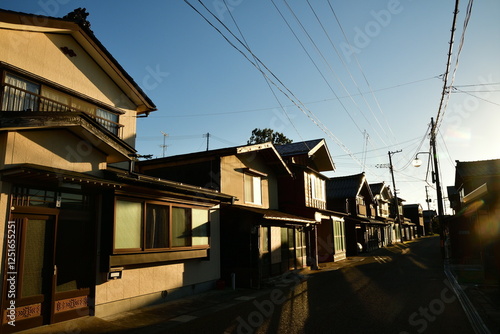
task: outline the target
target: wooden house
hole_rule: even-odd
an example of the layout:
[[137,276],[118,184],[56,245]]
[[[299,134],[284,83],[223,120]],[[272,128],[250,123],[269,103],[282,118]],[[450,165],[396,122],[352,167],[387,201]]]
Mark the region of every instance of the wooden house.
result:
[[293,174],[272,143],[261,143],[192,153],[144,161],[137,163],[141,172],[153,176],[210,188],[235,197],[234,203],[223,207],[221,211],[221,254],[222,276],[228,284],[234,280],[236,286],[251,287],[260,287],[263,281],[291,270],[302,268],[307,265],[307,243],[309,232],[316,223],[315,218],[283,211],[279,206],[281,193],[278,188],[282,181],[292,179]]
[[132,167],[138,154],[135,149],[136,119],[156,110],[156,106],[100,42],[91,29],[85,9],[78,9],[63,18],[57,18],[0,10],[0,203],[2,295],[2,332],[11,332],[88,315],[103,316],[148,305],[213,287],[220,277],[219,242],[219,206],[221,202],[232,202],[233,197],[216,191],[137,174]]

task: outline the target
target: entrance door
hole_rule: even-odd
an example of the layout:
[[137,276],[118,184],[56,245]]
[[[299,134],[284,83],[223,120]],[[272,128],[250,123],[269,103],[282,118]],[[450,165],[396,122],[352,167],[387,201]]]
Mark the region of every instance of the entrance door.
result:
[[22,329],[38,326],[52,322],[54,289],[56,273],[54,258],[55,242],[55,235],[57,220],[57,216],[53,215],[33,214],[13,214],[8,225],[8,237],[13,234],[15,242],[7,242],[6,267],[4,281],[3,325],[5,332],[18,331]]

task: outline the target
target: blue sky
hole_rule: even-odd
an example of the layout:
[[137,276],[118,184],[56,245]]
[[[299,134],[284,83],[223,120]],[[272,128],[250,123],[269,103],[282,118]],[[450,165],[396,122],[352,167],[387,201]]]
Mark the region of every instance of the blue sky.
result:
[[[231,12],[226,9],[223,0],[202,1],[241,40],[240,30],[251,50],[294,95],[294,100],[305,104],[304,113],[272,85],[276,99],[261,73],[200,16],[182,0],[148,0],[140,2],[127,0],[88,1],[74,0],[2,1],[0,8],[60,17],[78,7],[86,7],[94,33],[158,106],[158,110],[146,118],[139,118],[137,148],[141,154],[163,155],[163,132],[168,134],[166,156],[204,150],[207,144],[203,134],[210,133],[210,149],[245,144],[254,128],[274,128],[295,141],[325,137],[337,169],[328,176],[342,176],[366,171],[369,183],[384,181],[392,186],[389,170],[376,165],[388,163],[388,151],[403,151],[393,155],[397,188],[407,203],[421,203],[426,209],[425,198],[425,180],[427,155],[420,155],[425,164],[419,168],[412,167],[410,162],[417,151],[429,151],[429,138],[424,136],[431,118],[437,115],[443,83],[439,76],[445,72],[455,1],[407,0],[391,1],[286,0],[265,0],[225,0]],[[454,160],[468,161],[500,158],[500,150],[496,136],[500,120],[500,83],[500,67],[498,61],[500,53],[500,1],[484,0],[474,2],[454,83],[458,90],[451,94],[439,128],[438,147],[444,187],[454,183]],[[458,17],[451,71],[454,67],[468,1],[462,1]],[[222,26],[195,0],[189,1],[222,30]],[[435,189],[429,188],[430,199],[436,199]],[[307,116],[311,111],[320,127]],[[239,43],[224,30],[233,43]]]

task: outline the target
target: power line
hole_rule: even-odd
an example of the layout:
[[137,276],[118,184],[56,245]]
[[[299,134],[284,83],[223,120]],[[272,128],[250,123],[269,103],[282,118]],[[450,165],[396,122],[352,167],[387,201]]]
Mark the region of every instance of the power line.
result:
[[443,78],[443,85],[440,102],[436,119],[436,124],[431,130],[431,135],[435,133],[438,122],[439,123],[441,115],[443,111],[445,97],[447,92],[448,82],[448,78],[450,70],[451,64],[452,51],[454,39],[456,27],[456,21],[458,14],[459,0],[456,0],[451,32],[451,36],[450,38],[446,69]]
[[[290,117],[286,111],[283,105],[280,100],[279,100],[268,79],[265,75],[263,75],[263,79],[264,79],[274,98],[279,105],[281,110],[288,120],[296,132],[303,142],[305,142],[305,141]],[[250,49],[249,43],[248,43],[243,34],[232,13],[227,4],[226,0],[223,0],[225,6],[231,18],[244,42],[246,47]],[[261,68],[255,56],[254,55],[254,60],[258,67],[260,71],[262,69]]]
[[[352,52],[353,49],[341,24],[330,1],[328,1],[328,4],[342,33],[345,40],[351,51],[353,55],[357,65],[363,77],[380,112],[384,117],[386,124],[392,135],[394,139],[396,138],[394,133],[383,111],[377,98],[374,93],[374,91],[371,86],[358,59],[355,53],[356,52]],[[379,126],[384,130],[384,129],[379,122]],[[376,118],[376,119],[378,123],[378,119]]]
[[[281,11],[273,0],[271,1],[278,12],[304,51],[326,84],[334,95],[341,105],[343,109],[347,114],[356,127],[361,134],[363,132],[355,120],[342,102],[339,98],[337,94],[328,81],[318,66],[297,35]],[[307,33],[307,32],[298,19],[295,15],[293,11],[285,0],[284,0],[289,9],[295,17],[296,19],[302,27],[306,34],[314,45],[314,42]],[[316,47],[317,51],[319,49]]]
[[[242,110],[222,112],[201,114],[193,114],[171,115],[158,115],[154,114],[149,116],[151,118],[172,118],[195,117],[218,116],[243,113],[248,113],[264,111],[273,110],[278,107],[267,107],[265,108],[259,108],[246,110]],[[413,84],[438,78],[440,76],[434,76],[432,77],[426,78],[399,84],[378,89],[374,90],[374,92],[377,92],[397,88],[404,86]],[[304,105],[326,102],[339,99],[348,98],[348,96],[340,96],[337,98],[329,98],[325,99],[306,102],[303,102]],[[295,104],[289,105],[284,105],[284,108],[295,107]],[[352,96],[358,96],[361,94],[352,94]],[[362,92],[365,94],[368,92]]]
[[[187,4],[207,22],[212,27],[234,48],[258,70],[281,92],[302,112],[317,126],[342,149],[347,153],[351,155],[352,159],[361,164],[361,163],[339,139],[308,109],[305,106],[261,60],[250,50],[243,43],[224,23],[199,0],[199,1],[208,12],[251,54],[283,87],[283,89],[272,80],[241,50],[233,43],[229,39],[227,36],[211,22],[187,0],[183,0]],[[284,88],[287,92],[283,91]]]
[[[459,64],[459,60],[463,47],[465,38],[465,34],[470,20],[473,2],[473,0],[469,0],[466,11],[466,14],[464,19],[463,28],[461,36],[457,54],[454,68],[451,80],[449,87],[453,87],[454,79],[455,81],[457,71]],[[438,115],[436,119],[436,124],[435,129],[431,132],[435,134],[441,123],[444,117],[444,113],[446,112],[447,103],[448,105],[451,94],[450,96],[449,91],[448,92],[446,102],[443,109],[438,111]],[[454,14],[453,31],[455,28],[456,17],[458,13],[458,4],[459,0],[457,0],[456,7],[455,16]],[[453,38],[454,30],[452,33],[452,41],[450,44],[450,57],[451,55],[451,50],[453,42]],[[440,113],[441,111],[441,119],[439,119]]]
[[461,93],[463,93],[469,95],[473,97],[484,101],[495,105],[500,106],[500,104],[497,103],[483,98],[473,94],[467,91],[464,91],[453,86],[452,89],[457,91]]

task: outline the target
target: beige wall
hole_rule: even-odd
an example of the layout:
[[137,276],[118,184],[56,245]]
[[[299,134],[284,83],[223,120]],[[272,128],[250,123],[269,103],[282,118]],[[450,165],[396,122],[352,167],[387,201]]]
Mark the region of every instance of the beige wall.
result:
[[12,132],[4,133],[3,140],[0,138],[0,144],[5,143],[5,154],[0,159],[0,168],[7,168],[15,165],[28,163],[78,172],[93,172],[106,168],[106,156],[101,152],[67,130],[40,130],[36,131],[32,131]]
[[250,153],[237,156],[226,156],[221,158],[221,192],[235,196],[240,200],[235,203],[239,205],[257,206],[255,205],[245,203],[244,190],[244,175],[243,168],[251,168],[260,172],[266,173],[268,177],[262,179],[262,205],[257,207],[277,209],[278,207],[277,184],[277,180],[272,169],[264,163],[258,154],[254,153]]
[[190,260],[180,263],[134,269],[127,269],[123,271],[122,278],[101,283],[96,286],[96,315],[101,317],[130,310],[159,302],[164,298],[160,295],[164,290],[170,293],[183,287],[187,287],[218,280],[220,276],[220,234],[219,211],[218,206],[212,209],[210,215],[211,243],[210,260]]
[[[135,147],[136,120],[135,115],[136,107],[126,95],[80,45],[76,41],[71,35],[10,30],[0,29],[0,60],[35,74],[105,103],[124,110],[126,114],[120,117],[119,122],[124,125],[123,138],[129,144]],[[61,47],[67,47],[75,52],[76,57],[69,57],[60,50]]]

